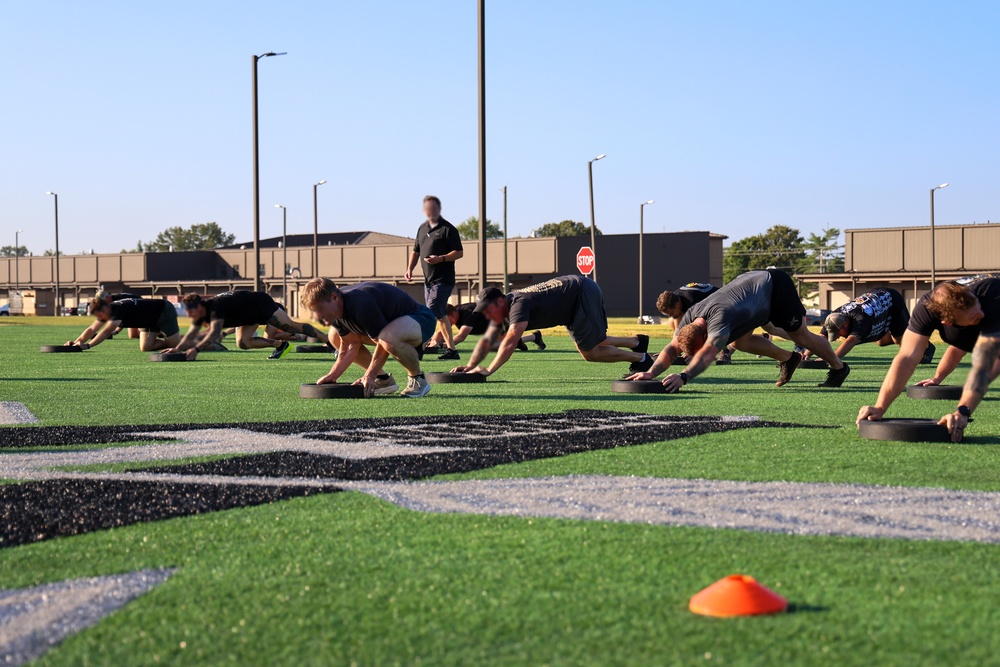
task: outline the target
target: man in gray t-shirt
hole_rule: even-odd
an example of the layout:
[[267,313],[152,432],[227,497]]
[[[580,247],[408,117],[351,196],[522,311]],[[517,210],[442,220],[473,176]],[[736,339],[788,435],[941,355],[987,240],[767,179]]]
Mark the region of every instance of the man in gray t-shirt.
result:
[[801,359],[800,353],[782,349],[763,337],[752,334],[760,326],[773,335],[788,339],[814,352],[830,365],[827,380],[819,386],[840,387],[850,370],[837,356],[826,339],[811,332],[804,325],[805,311],[791,277],[779,269],[744,273],[699,303],[687,310],[672,341],[661,353],[649,371],[633,375],[629,379],[642,380],[651,379],[667,368],[682,353],[690,360],[683,373],[667,375],[663,382],[668,392],[674,392],[706,369],[721,349],[732,342],[739,350],[772,358],[778,361],[781,370],[776,386],[782,386],[790,380]]

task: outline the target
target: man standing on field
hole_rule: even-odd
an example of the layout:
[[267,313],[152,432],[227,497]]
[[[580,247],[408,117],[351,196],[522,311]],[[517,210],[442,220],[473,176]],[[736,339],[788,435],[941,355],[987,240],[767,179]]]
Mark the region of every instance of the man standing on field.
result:
[[456,228],[441,216],[441,201],[435,196],[429,195],[424,198],[423,209],[427,220],[420,225],[404,276],[407,281],[412,280],[412,273],[419,259],[423,268],[425,303],[437,320],[437,327],[447,348],[438,358],[444,360],[456,360],[461,358],[455,349],[450,321],[446,316],[446,308],[456,283],[455,262],[463,257],[464,252],[460,236]]

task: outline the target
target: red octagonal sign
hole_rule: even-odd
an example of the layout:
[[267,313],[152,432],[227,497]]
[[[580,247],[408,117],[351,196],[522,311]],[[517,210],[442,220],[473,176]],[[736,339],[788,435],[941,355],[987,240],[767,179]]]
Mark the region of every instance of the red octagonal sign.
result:
[[576,256],[576,264],[579,271],[584,275],[590,275],[593,271],[595,267],[595,253],[590,247],[584,246],[586,247],[581,247]]

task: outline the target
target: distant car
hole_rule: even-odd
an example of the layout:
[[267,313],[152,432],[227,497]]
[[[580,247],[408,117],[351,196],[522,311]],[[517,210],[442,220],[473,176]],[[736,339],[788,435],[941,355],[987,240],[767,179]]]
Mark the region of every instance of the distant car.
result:
[[826,309],[808,308],[806,310],[806,322],[807,326],[822,326],[825,322],[826,317],[830,314],[831,311]]
[[10,314],[10,308],[9,304],[5,304],[7,305],[0,306],[0,316],[9,316]]

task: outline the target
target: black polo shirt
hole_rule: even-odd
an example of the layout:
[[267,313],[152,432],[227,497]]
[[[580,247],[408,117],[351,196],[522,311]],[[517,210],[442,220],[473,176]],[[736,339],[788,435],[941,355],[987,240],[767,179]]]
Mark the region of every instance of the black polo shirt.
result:
[[456,310],[458,316],[456,324],[460,329],[467,326],[471,328],[472,335],[483,335],[487,330],[490,323],[483,314],[474,312],[475,303],[466,303],[457,307]]
[[981,333],[991,336],[1000,336],[1000,278],[986,278],[968,286],[978,299],[985,316],[978,325],[969,327],[960,327],[942,324],[939,318],[933,315],[926,306],[931,294],[924,294],[918,301],[912,312],[908,328],[915,333],[924,336],[930,336],[934,331],[938,331],[945,342],[966,352],[972,351]]
[[460,236],[456,228],[444,218],[439,218],[438,224],[433,226],[427,221],[420,225],[414,244],[413,251],[419,254],[426,285],[443,284],[455,284],[455,262],[447,261],[432,265],[428,264],[425,260],[430,255],[445,255],[453,251],[461,251],[463,248]]
[[157,329],[165,308],[174,308],[173,304],[163,299],[146,299],[129,298],[114,301],[110,304],[112,321],[118,321],[123,328]]

